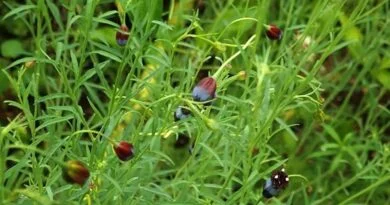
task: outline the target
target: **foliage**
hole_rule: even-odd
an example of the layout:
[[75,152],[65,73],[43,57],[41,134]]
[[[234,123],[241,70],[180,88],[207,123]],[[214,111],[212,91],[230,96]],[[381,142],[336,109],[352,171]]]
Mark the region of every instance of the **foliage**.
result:
[[[333,1],[195,0],[170,1],[166,0],[74,1],[58,0],[17,1],[5,0],[0,8],[1,47],[0,66],[0,198],[1,204],[273,204],[389,204],[390,192],[387,186],[389,182],[390,93],[389,88],[389,2],[384,0]],[[289,186],[276,197],[266,199],[261,195],[264,182],[271,176],[273,171],[283,167],[289,175]],[[71,160],[77,160],[88,167],[89,182],[81,186],[69,184],[61,177],[64,163]],[[216,81],[216,98],[206,104],[192,100],[192,90],[205,76],[212,76]],[[131,158],[128,162],[118,159],[113,148],[120,141],[131,142]],[[128,25],[129,37],[124,46],[117,45],[115,37],[122,23]],[[265,30],[275,24],[283,31],[281,40],[267,38]],[[189,117],[175,122],[174,113],[180,105],[191,111]],[[176,141],[181,135],[190,138],[180,142]]]

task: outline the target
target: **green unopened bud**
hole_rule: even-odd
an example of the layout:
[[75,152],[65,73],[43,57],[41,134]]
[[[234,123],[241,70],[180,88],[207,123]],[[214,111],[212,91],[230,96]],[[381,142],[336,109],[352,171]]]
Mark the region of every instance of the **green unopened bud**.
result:
[[220,52],[223,53],[226,51],[226,47],[220,42],[215,42],[214,47],[215,48]]
[[35,63],[35,61],[33,60],[31,61],[29,61],[25,62],[25,66],[26,68],[30,68],[34,67]]
[[237,73],[238,80],[241,80],[242,81],[246,79],[247,75],[245,71],[239,71],[241,72]]
[[15,128],[16,131],[18,135],[22,141],[24,143],[28,143],[29,139],[30,140],[27,132],[26,127],[19,126]]
[[261,72],[265,74],[266,74],[270,73],[270,69],[268,65],[265,63],[261,63],[259,67]]
[[207,127],[213,130],[218,130],[219,128],[219,124],[213,119],[208,118],[207,120],[206,118],[206,123]]

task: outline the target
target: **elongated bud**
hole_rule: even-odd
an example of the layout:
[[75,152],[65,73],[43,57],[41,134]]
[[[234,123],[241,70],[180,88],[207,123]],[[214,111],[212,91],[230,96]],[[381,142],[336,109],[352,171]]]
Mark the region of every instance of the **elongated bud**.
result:
[[187,118],[191,115],[191,111],[187,108],[179,106],[175,111],[174,114],[174,120],[177,121],[182,120]]
[[31,68],[35,66],[35,61],[33,60],[31,61],[25,62],[25,67],[27,68]]
[[269,39],[274,40],[280,40],[282,38],[282,34],[283,34],[282,30],[275,25],[271,24],[272,25],[266,25],[266,34]]
[[192,94],[193,99],[196,101],[202,102],[214,99],[217,86],[216,81],[214,78],[210,77],[204,77],[194,88]]
[[123,46],[125,46],[127,43],[129,36],[128,32],[129,30],[127,26],[125,25],[127,24],[122,24],[119,31],[117,31],[116,36],[116,40],[118,45]]
[[134,148],[132,144],[124,141],[121,141],[118,145],[114,145],[114,150],[118,158],[123,161],[127,161],[133,158],[134,156]]
[[284,169],[280,169],[282,170],[274,171],[272,174],[271,178],[267,179],[264,185],[264,188],[262,193],[265,198],[271,198],[278,195],[280,191],[284,189],[288,186],[289,182],[288,174],[286,173]]
[[79,161],[75,160],[72,160],[68,161],[63,169],[63,177],[65,180],[66,181],[73,184],[74,183],[78,184],[82,186],[88,179],[90,175],[88,168],[82,163]]

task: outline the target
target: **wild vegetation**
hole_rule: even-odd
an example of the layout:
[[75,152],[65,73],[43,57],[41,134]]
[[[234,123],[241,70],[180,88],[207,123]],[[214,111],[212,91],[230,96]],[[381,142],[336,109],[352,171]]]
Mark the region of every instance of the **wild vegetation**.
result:
[[1,2],[0,13],[0,204],[390,204],[390,146],[390,28],[390,2],[385,0],[290,1],[246,0],[77,0],[73,1],[61,0],[6,0]]

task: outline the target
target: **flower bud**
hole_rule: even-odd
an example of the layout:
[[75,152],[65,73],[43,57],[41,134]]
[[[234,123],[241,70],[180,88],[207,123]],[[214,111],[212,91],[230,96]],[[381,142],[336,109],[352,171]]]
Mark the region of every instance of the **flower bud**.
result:
[[63,169],[63,176],[64,180],[70,183],[76,183],[82,186],[88,179],[90,175],[89,171],[85,165],[79,161],[75,160],[71,160],[69,161],[68,161]]
[[282,34],[283,34],[282,30],[275,25],[271,24],[272,25],[267,25],[266,28],[267,29],[266,32],[267,37],[272,40],[280,40],[282,38]]
[[190,141],[190,139],[187,135],[180,133],[174,144],[174,147],[177,148],[182,148],[188,145]]
[[195,10],[199,10],[199,14],[202,15],[204,12],[206,8],[206,4],[205,4],[204,0],[195,0],[193,4],[193,6]]
[[192,94],[193,99],[196,101],[202,102],[214,99],[217,85],[215,79],[211,77],[204,77],[194,88]]
[[35,62],[36,61],[33,60],[25,62],[25,67],[27,68],[31,68],[35,66]]
[[210,118],[207,118],[206,120],[205,118],[206,126],[212,130],[216,130],[220,129],[219,123],[215,120]]
[[280,191],[286,188],[289,182],[288,174],[286,173],[284,169],[280,169],[282,170],[274,171],[272,174],[271,178],[270,178],[265,181],[264,188],[262,193],[265,198],[271,198],[278,195]]
[[118,158],[123,161],[127,161],[134,157],[134,149],[132,144],[124,141],[121,141],[119,144],[115,145],[114,146],[114,150]]
[[191,111],[188,109],[184,107],[179,106],[175,111],[174,114],[174,120],[177,121],[182,120],[187,118],[191,115]]
[[245,71],[241,71],[236,75],[238,76],[238,80],[241,80],[242,81],[246,79],[247,77],[247,73]]
[[216,50],[217,51],[221,53],[224,53],[226,50],[226,46],[222,43],[218,41],[214,43],[214,47]]
[[125,46],[127,43],[127,41],[129,37],[128,30],[129,32],[128,26],[127,28],[126,24],[122,24],[119,31],[117,31],[116,36],[116,40],[118,45],[121,46]]

